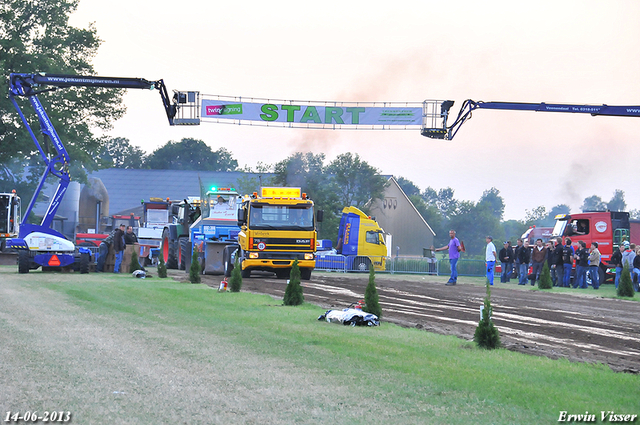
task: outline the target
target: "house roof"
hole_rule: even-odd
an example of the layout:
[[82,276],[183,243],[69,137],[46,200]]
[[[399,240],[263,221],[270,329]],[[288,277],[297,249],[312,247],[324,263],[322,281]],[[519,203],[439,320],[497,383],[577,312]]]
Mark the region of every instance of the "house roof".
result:
[[109,195],[109,214],[117,214],[128,211],[140,205],[140,200],[147,200],[151,197],[155,197],[175,199],[181,199],[191,196],[200,196],[200,180],[205,189],[212,187],[237,187],[239,179],[255,177],[257,178],[258,174],[238,172],[213,172],[182,170],[154,170],[144,169],[140,170],[111,168],[101,170],[91,173],[89,177],[99,178],[105,186]]

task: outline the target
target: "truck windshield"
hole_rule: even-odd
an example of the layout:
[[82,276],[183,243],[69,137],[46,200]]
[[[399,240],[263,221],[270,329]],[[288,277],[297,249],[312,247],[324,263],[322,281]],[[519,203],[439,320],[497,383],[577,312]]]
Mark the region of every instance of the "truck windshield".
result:
[[218,221],[233,222],[237,222],[237,210],[240,205],[237,201],[238,199],[238,195],[234,193],[207,193],[207,199],[209,207],[207,216],[211,219]]
[[291,230],[313,230],[314,228],[312,207],[257,205],[252,205],[248,225],[250,229]]
[[0,233],[9,233],[9,225],[10,207],[9,196],[5,195],[0,195]]
[[552,232],[552,237],[556,237],[564,235],[564,231],[568,221],[566,220],[557,220]]

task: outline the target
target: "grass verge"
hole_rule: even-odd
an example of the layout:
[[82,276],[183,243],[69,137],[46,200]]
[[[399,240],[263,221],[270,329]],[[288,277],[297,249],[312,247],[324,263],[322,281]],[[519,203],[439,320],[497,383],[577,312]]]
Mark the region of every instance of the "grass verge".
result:
[[[139,280],[126,275],[33,273],[18,276],[14,268],[0,267],[0,298],[8,302],[0,311],[0,330],[6,338],[0,374],[12,377],[0,394],[0,411],[74,408],[78,423],[162,423],[171,418],[188,423],[253,423],[315,423],[329,419],[341,423],[544,423],[557,422],[560,411],[578,414],[614,410],[618,413],[639,413],[637,400],[638,376],[612,373],[605,365],[590,365],[523,355],[505,350],[484,351],[461,339],[385,324],[378,328],[351,328],[315,320],[323,311],[316,306],[282,307],[281,300],[245,293],[220,293],[207,287],[158,278]],[[105,394],[99,380],[110,384]],[[160,415],[169,409],[174,416]]]

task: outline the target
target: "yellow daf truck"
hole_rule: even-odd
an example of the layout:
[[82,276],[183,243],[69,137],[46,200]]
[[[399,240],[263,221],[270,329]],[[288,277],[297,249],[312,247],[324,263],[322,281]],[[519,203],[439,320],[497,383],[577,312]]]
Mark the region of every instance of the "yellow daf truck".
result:
[[322,211],[314,212],[314,202],[301,192],[301,188],[279,187],[262,187],[260,193],[255,192],[249,196],[245,196],[238,212],[238,225],[240,229],[238,236],[239,249],[237,253],[243,277],[249,277],[252,271],[272,271],[280,278],[287,278],[291,270],[294,260],[298,260],[302,279],[309,280],[315,265],[315,256],[317,235],[316,224],[322,221]]

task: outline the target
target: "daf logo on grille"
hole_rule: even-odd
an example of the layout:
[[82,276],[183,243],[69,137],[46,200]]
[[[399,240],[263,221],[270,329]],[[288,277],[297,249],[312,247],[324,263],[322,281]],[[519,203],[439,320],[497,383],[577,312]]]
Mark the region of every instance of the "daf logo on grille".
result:
[[299,244],[309,244],[310,242],[310,240],[308,239],[306,240],[296,240],[296,243]]

